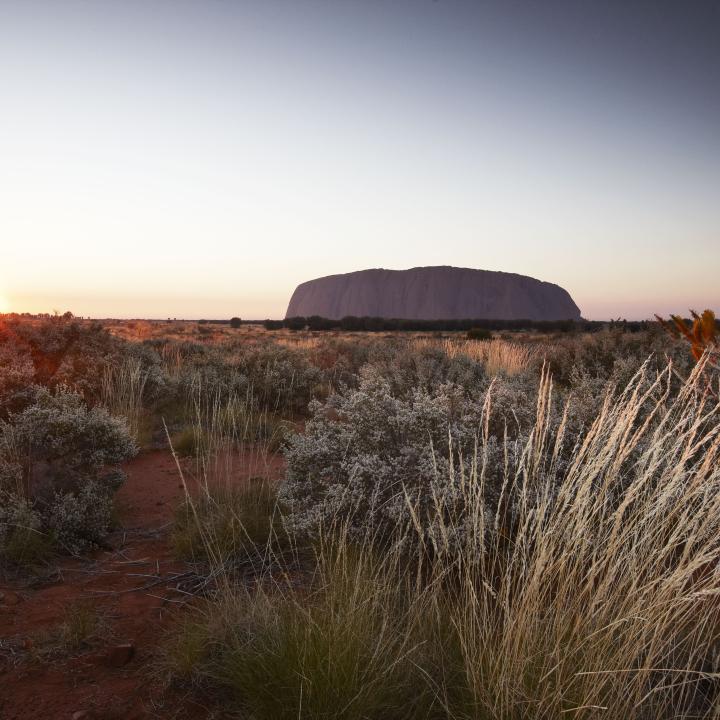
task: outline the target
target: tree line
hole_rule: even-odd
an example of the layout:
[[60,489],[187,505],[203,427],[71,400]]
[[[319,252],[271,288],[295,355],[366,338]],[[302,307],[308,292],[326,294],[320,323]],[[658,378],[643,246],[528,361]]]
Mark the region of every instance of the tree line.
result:
[[326,331],[335,330],[373,332],[404,331],[467,331],[475,329],[491,331],[529,331],[570,333],[581,332],[592,332],[608,326],[621,328],[629,332],[637,332],[647,329],[652,323],[645,321],[611,320],[613,321],[567,320],[541,321],[525,319],[455,319],[433,320],[346,316],[340,319],[329,319],[318,316],[286,318],[282,320],[265,320],[263,324],[267,330],[281,330],[279,329]]

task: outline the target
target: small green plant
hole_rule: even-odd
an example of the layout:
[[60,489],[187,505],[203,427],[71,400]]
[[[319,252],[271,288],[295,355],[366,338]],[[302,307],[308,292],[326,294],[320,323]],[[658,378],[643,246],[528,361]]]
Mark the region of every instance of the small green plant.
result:
[[287,537],[282,524],[275,485],[262,478],[251,478],[234,485],[205,485],[196,498],[188,497],[177,511],[172,536],[173,545],[177,556],[188,559],[211,561],[219,559],[229,565],[248,562],[261,562],[270,555],[282,551],[287,545]]
[[210,644],[212,640],[212,624],[207,613],[213,611],[208,608],[203,612],[196,610],[196,614],[183,617],[163,644],[160,662],[162,673],[168,675],[173,681],[192,686],[201,684],[207,680],[206,676],[207,668],[205,664],[210,652]]
[[53,629],[39,640],[37,647],[40,657],[45,659],[69,656],[89,649],[109,636],[110,630],[106,620],[91,602],[82,600],[72,603],[65,611],[62,621]]
[[61,647],[67,651],[75,651],[88,646],[94,640],[105,634],[106,627],[96,608],[89,603],[78,602],[74,604],[66,611],[64,620],[58,628],[57,639]]

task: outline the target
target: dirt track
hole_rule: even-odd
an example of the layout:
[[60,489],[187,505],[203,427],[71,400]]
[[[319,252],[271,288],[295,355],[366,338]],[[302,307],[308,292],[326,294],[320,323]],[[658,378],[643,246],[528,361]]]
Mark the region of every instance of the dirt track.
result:
[[[0,587],[0,720],[85,720],[167,718],[204,718],[208,712],[177,692],[163,692],[154,672],[154,660],[164,633],[182,607],[176,601],[186,597],[180,592],[190,567],[173,559],[168,541],[169,527],[176,507],[183,494],[179,474],[169,451],[150,451],[127,464],[128,480],[117,496],[121,528],[108,539],[112,550],[100,551],[87,560],[64,559],[47,578],[37,583],[17,581]],[[80,604],[92,607],[103,622],[104,632],[87,647],[68,653],[47,654],[47,641],[67,616],[68,609]],[[273,468],[277,471],[279,458],[273,458]]]

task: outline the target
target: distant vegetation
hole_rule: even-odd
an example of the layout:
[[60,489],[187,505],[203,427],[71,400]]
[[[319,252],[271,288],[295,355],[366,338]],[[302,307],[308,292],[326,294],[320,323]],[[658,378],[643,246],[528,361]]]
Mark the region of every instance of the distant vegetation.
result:
[[416,320],[350,316],[337,320],[312,316],[287,318],[283,320],[264,320],[264,327],[269,330],[277,330],[283,328],[294,330],[308,329],[317,331],[332,330],[367,332],[432,331],[465,331],[476,330],[499,331],[526,331],[575,333],[582,332],[595,332],[607,326],[620,327],[628,332],[639,332],[648,329],[651,324],[646,321],[629,321],[623,320],[609,321],[575,321],[571,320],[555,321],[471,319],[459,320]]

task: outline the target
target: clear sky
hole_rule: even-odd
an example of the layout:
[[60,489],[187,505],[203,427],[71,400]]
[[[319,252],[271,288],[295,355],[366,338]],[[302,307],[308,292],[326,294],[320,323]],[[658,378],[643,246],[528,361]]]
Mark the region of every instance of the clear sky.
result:
[[373,267],[401,268],[443,264],[523,273],[564,286],[589,319],[638,318],[709,307],[720,311],[720,2],[543,0],[488,2],[481,0],[0,0],[0,311],[65,311],[100,317],[282,317],[294,285],[313,277]]

